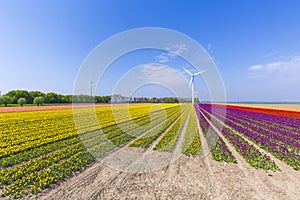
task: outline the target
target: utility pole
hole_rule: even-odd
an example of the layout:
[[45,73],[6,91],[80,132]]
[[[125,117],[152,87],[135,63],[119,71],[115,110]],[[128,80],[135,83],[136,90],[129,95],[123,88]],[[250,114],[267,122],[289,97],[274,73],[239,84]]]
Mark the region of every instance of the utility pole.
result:
[[90,96],[93,96],[93,81],[90,81]]

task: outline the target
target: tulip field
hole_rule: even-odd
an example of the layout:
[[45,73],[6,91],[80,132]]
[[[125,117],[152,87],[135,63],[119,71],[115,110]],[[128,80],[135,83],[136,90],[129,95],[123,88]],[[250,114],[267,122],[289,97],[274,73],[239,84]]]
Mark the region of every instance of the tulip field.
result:
[[[138,148],[145,151],[166,152],[172,152],[179,145],[182,154],[192,158],[201,156],[203,143],[206,142],[210,150],[209,155],[211,159],[228,163],[239,164],[239,159],[233,155],[239,155],[251,166],[255,169],[260,169],[277,171],[281,170],[277,162],[279,161],[296,170],[300,170],[300,118],[285,115],[263,112],[258,112],[246,109],[209,104],[165,104],[143,104],[141,105],[117,106],[113,111],[111,106],[105,106],[94,109],[99,123],[96,125],[83,117],[83,127],[76,126],[72,109],[0,113],[0,193],[2,197],[17,198],[37,194],[57,182],[65,179],[73,174],[86,168],[98,158],[102,158],[119,148]],[[87,112],[89,108],[80,108],[83,115]],[[202,133],[206,141],[201,141],[200,137]],[[182,143],[177,142],[182,134]],[[118,120],[114,119],[117,114]]]
[[[212,106],[210,105],[201,104],[196,106],[196,110],[203,115],[209,118],[213,125],[215,125],[245,159],[251,165],[258,168],[269,169],[275,170],[280,168],[271,160],[269,156],[265,155],[244,139],[246,138],[256,144],[262,149],[270,153],[278,159],[294,168],[296,170],[300,170],[300,120],[298,119],[290,118],[255,112],[230,108],[226,108],[226,115],[220,111],[225,108],[214,106],[214,112],[212,112]],[[220,120],[225,123],[221,124]]]

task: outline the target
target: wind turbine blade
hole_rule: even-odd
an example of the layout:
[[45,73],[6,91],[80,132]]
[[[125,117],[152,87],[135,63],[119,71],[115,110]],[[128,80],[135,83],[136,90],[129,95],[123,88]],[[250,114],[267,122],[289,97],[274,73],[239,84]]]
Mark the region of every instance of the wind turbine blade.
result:
[[188,74],[192,76],[193,74],[187,70],[187,69],[183,67],[183,68]]
[[201,74],[207,71],[208,70],[203,70],[205,71],[201,71],[194,74],[194,76]]
[[189,83],[189,87],[191,87],[192,86],[193,78],[192,76]]

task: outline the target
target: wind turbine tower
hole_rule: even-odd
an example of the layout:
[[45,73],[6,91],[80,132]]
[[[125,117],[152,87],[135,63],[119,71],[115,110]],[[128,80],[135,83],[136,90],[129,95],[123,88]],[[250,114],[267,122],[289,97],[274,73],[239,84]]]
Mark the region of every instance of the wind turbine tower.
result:
[[190,86],[192,90],[192,104],[194,104],[195,94],[195,88],[194,81],[194,77],[205,72],[206,70],[195,73],[194,74],[189,71],[185,68],[183,68],[191,77],[189,84],[189,88]]

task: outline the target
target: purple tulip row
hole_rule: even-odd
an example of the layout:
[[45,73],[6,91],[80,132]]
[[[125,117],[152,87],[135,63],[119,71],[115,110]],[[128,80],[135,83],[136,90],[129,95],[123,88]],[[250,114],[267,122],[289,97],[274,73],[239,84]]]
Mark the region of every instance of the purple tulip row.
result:
[[[297,128],[284,125],[280,123],[277,123],[274,119],[275,116],[275,120],[277,116],[252,112],[235,109],[231,108],[227,108],[226,118],[230,116],[241,119],[246,120],[251,123],[255,123],[256,126],[260,126],[267,129],[283,135],[292,139],[300,141],[300,120]],[[260,116],[265,115],[264,119]],[[219,108],[221,112],[223,108]],[[213,110],[217,110],[219,109],[215,109]]]
[[247,120],[249,123],[254,123],[255,125],[280,134],[285,137],[291,138],[293,140],[298,141],[296,140],[300,141],[300,137],[299,130],[292,130],[295,128],[291,128],[286,126],[280,126],[280,125],[273,122],[271,116],[268,121],[264,121],[260,119],[255,118],[252,116],[243,115],[238,113],[232,112],[228,115],[236,118],[243,119]]
[[[232,117],[231,113],[234,113],[236,109],[228,109],[226,117],[216,112],[213,113],[215,117],[221,120],[225,120],[225,124],[231,127],[251,140],[257,144],[262,148],[268,151],[274,155],[274,156],[295,168],[293,169],[300,170],[300,155],[295,151],[299,150],[299,144],[294,141],[289,140],[284,137],[279,136],[284,134],[280,133],[277,134],[272,131],[268,131],[267,129],[263,129],[250,123],[247,123],[237,118]],[[210,105],[202,104],[198,107],[210,113],[212,109]],[[292,146],[295,149],[288,149]],[[214,111],[216,110],[214,107]]]
[[[246,140],[227,127],[223,127],[223,125],[217,120],[213,119],[211,120],[210,120],[213,125],[222,132],[222,133],[235,148],[237,152],[239,152],[250,165],[256,168],[260,168],[268,170],[268,169],[275,170],[279,169],[277,165],[270,158],[270,157],[265,154],[262,153],[252,145],[247,142]],[[197,107],[198,112],[203,113],[206,117],[210,117],[209,111],[206,110],[201,107],[201,105],[198,105],[198,109]]]
[[[227,113],[226,114],[226,119],[232,121],[237,124],[262,134],[266,137],[268,137],[277,142],[281,144],[286,145],[296,151],[300,151],[300,135],[296,134],[289,133],[285,133],[288,131],[281,129],[274,129],[273,130],[274,126],[271,126],[266,123],[262,123],[244,115],[241,115],[235,114],[236,109],[228,109]],[[217,112],[216,113],[220,118],[221,119],[225,119],[225,115]]]
[[196,113],[199,120],[200,126],[205,137],[206,137],[210,150],[213,159],[219,161],[223,161],[236,163],[237,162],[235,158],[232,154],[223,140],[214,129],[209,129],[209,124],[202,114],[198,111],[200,110],[195,107]]
[[272,124],[278,126],[282,128],[288,128],[296,133],[300,134],[300,120],[298,119],[281,116],[278,116],[270,114],[261,113],[257,112],[253,112],[245,110],[241,110],[230,108],[226,109],[232,109],[236,111],[234,112],[240,115],[244,115],[266,122],[270,123],[271,120]]
[[223,106],[213,105],[212,107],[209,103],[205,105],[214,111],[223,111],[223,113],[224,113],[226,109],[228,113],[229,110],[234,110],[234,113],[241,116],[246,116],[246,117],[261,121],[261,122],[265,122],[269,123],[273,126],[289,130],[291,132],[295,133],[300,134],[300,119],[291,118],[282,116],[277,116],[275,115],[262,113],[236,109],[232,108],[227,108]]
[[[289,148],[292,152],[297,151],[295,152],[300,152],[300,135],[291,133],[284,129],[283,128],[279,129],[280,128],[274,129],[274,125],[270,125],[270,122],[267,122],[261,123],[258,121],[252,120],[255,118],[251,117],[251,118],[244,115],[234,114],[236,110],[239,114],[239,110],[233,109],[228,109],[228,111],[226,115],[226,120],[231,120],[236,123],[245,127],[255,132],[257,132],[264,135],[265,137],[269,137],[271,139],[275,142],[283,145]],[[271,122],[272,118],[270,118]]]

